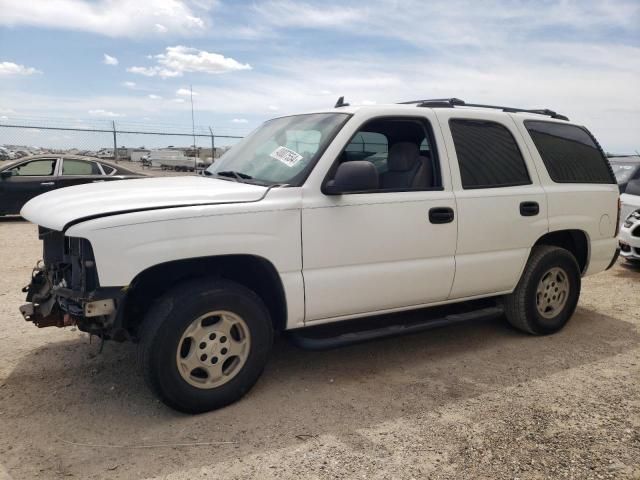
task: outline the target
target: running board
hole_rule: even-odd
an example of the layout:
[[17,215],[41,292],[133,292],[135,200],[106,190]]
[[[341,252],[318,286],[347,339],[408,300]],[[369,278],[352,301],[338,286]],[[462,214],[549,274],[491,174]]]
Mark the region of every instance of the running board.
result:
[[343,324],[352,323],[347,321],[293,330],[288,333],[293,343],[301,348],[309,350],[323,350],[336,348],[381,338],[403,335],[474,320],[494,318],[503,315],[504,311],[501,306],[492,306],[460,313],[453,313],[431,319],[401,324],[393,324],[381,327],[351,331],[332,336],[314,335],[315,331],[321,329],[326,330],[331,324],[338,332]]

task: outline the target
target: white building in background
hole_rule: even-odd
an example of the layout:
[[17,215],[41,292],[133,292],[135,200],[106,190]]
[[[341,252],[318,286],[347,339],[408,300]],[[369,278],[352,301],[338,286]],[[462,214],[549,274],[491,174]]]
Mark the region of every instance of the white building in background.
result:
[[131,149],[130,156],[130,160],[133,162],[140,162],[142,161],[142,157],[146,157],[152,152],[148,149],[142,148],[133,148],[135,149]]

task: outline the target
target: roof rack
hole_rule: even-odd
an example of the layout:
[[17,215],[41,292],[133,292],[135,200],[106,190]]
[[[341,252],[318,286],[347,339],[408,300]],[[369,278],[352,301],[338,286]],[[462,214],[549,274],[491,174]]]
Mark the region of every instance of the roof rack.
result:
[[557,119],[569,121],[568,117],[567,117],[549,109],[526,109],[511,107],[481,104],[467,103],[459,98],[449,98],[445,99],[431,99],[400,102],[400,104],[416,104],[417,107],[438,108],[451,108],[463,106],[496,109],[511,113],[516,113],[520,112],[544,115]]

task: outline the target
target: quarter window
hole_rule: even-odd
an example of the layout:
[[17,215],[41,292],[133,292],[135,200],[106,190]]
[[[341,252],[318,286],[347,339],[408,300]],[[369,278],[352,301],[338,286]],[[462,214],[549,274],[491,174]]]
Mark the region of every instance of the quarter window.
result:
[[536,121],[525,121],[524,123],[543,161],[552,180],[558,183],[615,183],[613,175],[606,159],[600,149],[586,129],[572,125],[552,122]]
[[106,175],[111,175],[115,174],[116,170],[116,169],[110,166],[105,164],[101,164],[102,168]]
[[507,128],[496,122],[466,119],[451,119],[450,127],[460,168],[463,189],[507,187],[530,184],[531,182],[523,157],[513,136]]

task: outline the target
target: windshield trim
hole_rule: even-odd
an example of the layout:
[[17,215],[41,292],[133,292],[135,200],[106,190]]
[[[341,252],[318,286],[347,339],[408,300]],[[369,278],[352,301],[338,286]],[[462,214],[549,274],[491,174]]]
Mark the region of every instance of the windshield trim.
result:
[[[308,113],[287,115],[272,118],[262,123],[256,130],[260,128],[264,125],[272,121],[287,118],[308,116],[306,115],[329,114],[344,116],[343,122],[337,124],[333,131],[327,138],[324,146],[315,153],[313,158],[303,170],[284,184],[281,184],[285,187],[301,187],[306,181],[313,170],[328,148],[333,142],[338,134],[354,114],[346,112],[313,112]],[[252,183],[266,186],[275,185],[281,185],[277,182],[270,182],[257,178],[253,178],[249,180],[243,180],[247,183]],[[217,177],[216,172],[211,173]]]

